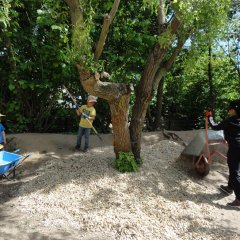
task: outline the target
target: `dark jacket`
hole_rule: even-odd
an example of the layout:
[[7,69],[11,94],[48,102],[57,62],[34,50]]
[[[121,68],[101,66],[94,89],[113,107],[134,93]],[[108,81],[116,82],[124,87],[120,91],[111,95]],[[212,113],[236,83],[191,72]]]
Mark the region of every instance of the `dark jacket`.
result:
[[240,116],[236,115],[228,118],[219,123],[215,123],[212,117],[209,117],[209,123],[213,130],[223,130],[224,132],[225,139],[228,143],[229,147],[229,151],[234,150],[240,150]]

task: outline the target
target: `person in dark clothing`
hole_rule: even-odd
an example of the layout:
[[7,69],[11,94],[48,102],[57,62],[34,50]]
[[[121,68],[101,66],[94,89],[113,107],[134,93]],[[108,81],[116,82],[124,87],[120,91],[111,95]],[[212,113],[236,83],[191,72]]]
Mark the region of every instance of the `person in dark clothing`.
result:
[[229,118],[226,119],[219,123],[214,122],[211,112],[206,112],[206,116],[208,117],[210,125],[213,130],[223,130],[224,132],[225,140],[227,141],[228,145],[227,161],[229,170],[229,174],[228,185],[221,185],[220,188],[222,191],[230,195],[234,192],[236,199],[232,202],[227,204],[228,206],[235,207],[240,207],[240,100],[230,101],[228,112]]

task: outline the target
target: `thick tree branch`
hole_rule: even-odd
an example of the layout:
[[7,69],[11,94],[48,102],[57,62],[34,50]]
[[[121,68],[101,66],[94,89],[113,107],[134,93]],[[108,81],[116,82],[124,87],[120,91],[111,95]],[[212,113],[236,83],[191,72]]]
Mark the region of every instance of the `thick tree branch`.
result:
[[153,87],[153,90],[156,90],[158,87],[159,83],[163,77],[164,77],[166,73],[172,66],[181,50],[187,39],[189,35],[190,34],[188,34],[183,37],[179,38],[178,43],[171,56],[162,66],[160,66],[155,76]]
[[98,61],[103,51],[103,50],[106,40],[109,30],[109,28],[115,16],[119,6],[120,2],[120,0],[115,0],[113,4],[112,8],[109,14],[105,14],[102,28],[100,36],[96,46],[96,48],[94,56],[94,60],[97,61]]
[[158,22],[160,29],[161,27],[161,25],[165,24],[165,11],[164,13],[165,0],[158,0],[160,1],[159,5],[158,14]]
[[162,43],[156,43],[153,50],[150,54],[147,61],[140,81],[136,89],[136,96],[137,102],[135,102],[132,113],[132,117],[130,125],[130,133],[131,139],[132,149],[135,159],[140,160],[141,142],[141,133],[148,105],[151,100],[153,92],[153,85],[156,74],[159,68],[167,53],[169,46],[172,44],[173,40],[180,29],[181,23],[177,17],[175,16],[166,30],[161,34],[166,34],[167,31],[169,38],[168,42]]
[[82,66],[78,64],[77,67],[80,74],[80,79],[84,90],[90,94],[97,96],[106,100],[109,102],[113,102],[118,100],[122,95],[126,95],[130,94],[131,91],[133,91],[133,86],[130,84],[118,83],[104,82],[100,80],[100,75],[99,73],[91,74],[83,67]]
[[85,44],[82,38],[81,37],[83,31],[84,25],[83,13],[80,5],[78,0],[65,0],[69,8],[69,9],[71,20],[73,30],[72,39],[72,44],[75,51],[80,51],[80,50],[83,46]]
[[[80,76],[80,80],[85,91],[91,94],[99,97],[111,102],[117,101],[122,95],[129,95],[132,90],[132,86],[128,84],[121,84],[105,82],[100,81],[100,74],[98,73],[92,74],[88,69],[84,67],[83,59],[78,61],[76,65],[78,69]],[[71,18],[72,24],[75,32],[81,32],[83,25],[83,18],[81,8],[78,0],[65,0],[69,7]],[[112,8],[108,16],[107,26],[104,26],[108,29],[113,20],[113,19],[116,14],[120,1],[121,0],[115,0]],[[99,41],[99,49],[103,48],[104,44],[101,40],[102,38],[105,41],[107,35],[101,34]],[[78,45],[78,35],[76,35],[74,40]],[[102,50],[100,50],[100,54]]]
[[65,2],[66,2],[68,6],[70,11],[68,12],[70,12],[71,22],[74,28],[77,28],[82,27],[83,21],[83,17],[82,10],[80,8],[79,1],[77,0],[65,0]]
[[169,31],[171,35],[171,39],[169,39],[169,41],[165,46],[161,47],[158,42],[155,46],[153,50],[150,54],[147,62],[141,79],[138,85],[141,89],[138,90],[141,92],[140,95],[143,95],[142,87],[143,88],[145,92],[151,93],[153,85],[152,84],[154,80],[155,75],[157,71],[167,52],[167,50],[169,46],[172,42],[179,29],[181,25],[181,23],[178,19],[177,17],[174,17],[169,27]]

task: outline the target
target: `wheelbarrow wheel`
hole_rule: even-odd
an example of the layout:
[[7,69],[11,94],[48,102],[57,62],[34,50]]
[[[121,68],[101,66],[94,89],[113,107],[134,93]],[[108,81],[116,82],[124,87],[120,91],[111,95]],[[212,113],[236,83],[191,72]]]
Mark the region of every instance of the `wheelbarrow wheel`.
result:
[[195,159],[195,169],[196,171],[199,175],[204,177],[205,176],[209,174],[210,170],[210,166],[207,160],[203,155],[199,161],[198,163],[198,158]]

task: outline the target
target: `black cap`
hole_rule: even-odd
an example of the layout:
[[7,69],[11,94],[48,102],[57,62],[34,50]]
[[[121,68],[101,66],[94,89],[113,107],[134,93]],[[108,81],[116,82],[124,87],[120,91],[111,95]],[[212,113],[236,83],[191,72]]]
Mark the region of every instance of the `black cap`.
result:
[[233,100],[235,101],[231,101],[229,105],[229,109],[228,107],[229,111],[230,109],[234,109],[236,111],[237,115],[239,115],[240,117],[240,100]]

